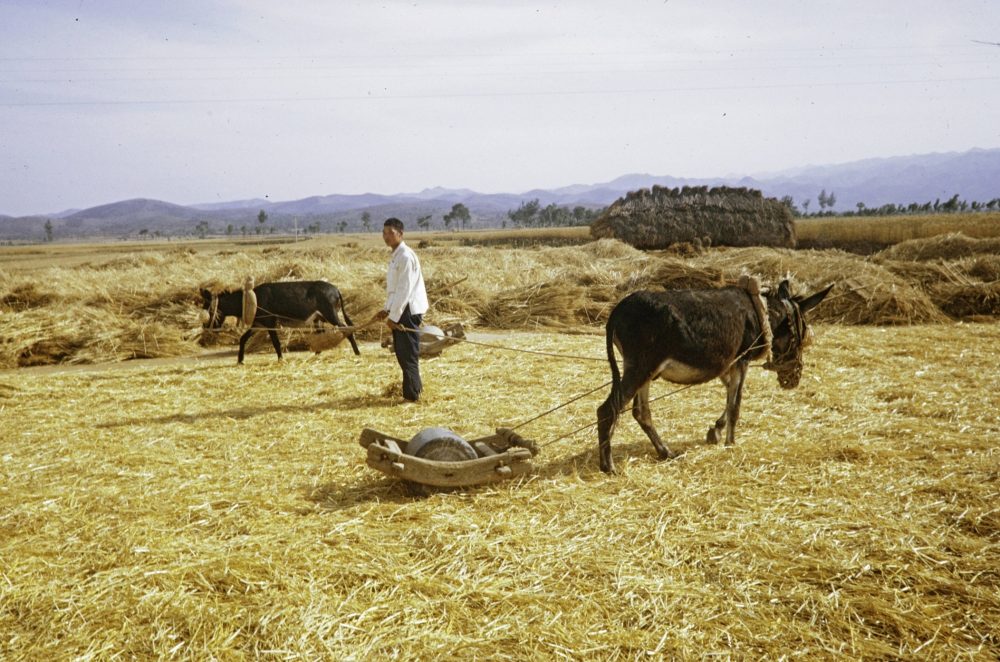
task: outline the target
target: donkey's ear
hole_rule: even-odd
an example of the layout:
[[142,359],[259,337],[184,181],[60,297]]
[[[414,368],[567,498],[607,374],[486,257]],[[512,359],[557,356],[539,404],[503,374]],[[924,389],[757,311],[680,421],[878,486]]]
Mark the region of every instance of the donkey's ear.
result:
[[789,280],[786,279],[781,281],[778,288],[778,297],[781,299],[787,299],[791,298],[791,293]]
[[823,289],[805,298],[798,301],[800,310],[803,314],[823,301],[834,285],[832,284]]

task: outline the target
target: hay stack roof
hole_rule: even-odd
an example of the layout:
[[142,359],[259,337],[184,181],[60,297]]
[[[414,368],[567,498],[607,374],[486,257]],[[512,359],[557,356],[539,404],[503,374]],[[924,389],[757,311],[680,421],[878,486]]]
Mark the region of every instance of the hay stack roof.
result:
[[657,249],[684,242],[703,244],[707,241],[714,245],[794,247],[796,242],[793,219],[787,207],[776,199],[764,197],[759,190],[725,187],[686,187],[679,189],[654,186],[629,193],[611,205],[605,213],[590,226],[593,238],[616,238],[641,249]]

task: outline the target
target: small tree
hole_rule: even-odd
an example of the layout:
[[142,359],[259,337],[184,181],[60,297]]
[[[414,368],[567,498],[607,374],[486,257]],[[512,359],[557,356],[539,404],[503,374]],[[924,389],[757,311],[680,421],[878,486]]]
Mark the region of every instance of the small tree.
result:
[[432,215],[426,215],[418,218],[416,222],[418,226],[425,231],[429,229],[430,225],[430,220],[432,217]]
[[826,189],[822,189],[818,197],[818,203],[821,211],[825,209],[827,205],[827,194],[825,190]]
[[264,225],[268,219],[267,213],[261,208],[257,217],[258,224],[257,229],[257,234],[261,234],[263,231]]
[[198,237],[202,239],[206,238],[209,228],[208,222],[204,220],[199,221],[195,227],[195,233]]
[[803,215],[808,215],[808,208],[811,202],[811,199],[806,198],[808,199],[803,199],[801,203],[803,211]]
[[463,203],[455,203],[450,212],[443,217],[446,227],[450,227],[451,223],[457,219],[464,229],[471,217],[469,210]]
[[47,219],[43,227],[44,228],[45,238],[46,242],[53,242],[53,225],[51,219]]
[[365,232],[371,231],[371,215],[369,211],[363,211],[361,217],[361,223],[363,228]]
[[537,198],[526,203],[522,201],[517,210],[510,210],[506,213],[516,227],[529,227],[536,224],[536,215],[540,208],[540,202]]

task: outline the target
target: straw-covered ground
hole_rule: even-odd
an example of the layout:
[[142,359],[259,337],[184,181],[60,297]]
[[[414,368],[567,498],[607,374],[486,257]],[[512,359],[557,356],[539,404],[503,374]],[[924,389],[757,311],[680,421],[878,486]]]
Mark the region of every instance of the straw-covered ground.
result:
[[[704,432],[722,409],[723,389],[715,383],[654,402],[654,419],[681,459],[659,463],[636,423],[624,418],[613,446],[620,473],[607,477],[598,471],[593,427],[559,441],[558,437],[591,423],[604,390],[518,429],[544,446],[528,479],[422,498],[411,497],[401,484],[366,467],[357,434],[366,426],[405,438],[428,426],[449,425],[468,439],[520,423],[608,380],[602,361],[560,359],[463,344],[424,364],[426,403],[398,405],[398,369],[389,353],[366,341],[358,358],[344,345],[318,356],[297,352],[282,362],[256,354],[240,369],[231,357],[163,365],[139,362],[69,371],[25,370],[0,374],[4,440],[0,458],[0,659],[618,659],[730,657],[756,659],[997,659],[1000,653],[1000,477],[997,446],[1000,379],[995,368],[1000,324],[939,324],[889,327],[819,325],[801,386],[782,392],[769,372],[751,371],[736,447],[703,445]],[[601,358],[599,336],[517,332],[506,335],[504,346]],[[662,382],[653,396],[672,391]]]
[[[705,659],[997,659],[1000,655],[1000,468],[998,460],[1000,260],[992,240],[948,235],[903,243],[867,259],[841,252],[748,248],[650,254],[607,239],[576,247],[517,249],[430,245],[419,249],[432,302],[429,323],[460,321],[484,344],[460,344],[423,363],[425,390],[421,405],[400,405],[399,368],[374,329],[364,332],[358,358],[345,343],[320,355],[295,351],[278,363],[266,339],[240,368],[234,364],[235,327],[210,337],[200,332],[198,286],[238,287],[248,275],[257,281],[324,277],[341,287],[351,319],[362,323],[382,304],[386,250],[375,243],[210,247],[168,246],[37,259],[0,255],[0,372],[0,659]],[[618,475],[597,471],[595,413],[609,378],[600,326],[615,302],[633,289],[720,283],[748,271],[768,283],[788,273],[801,293],[835,282],[833,293],[815,311],[817,338],[798,389],[783,392],[772,375],[756,367],[748,380],[735,448],[701,443],[725,403],[720,384],[701,385],[653,402],[654,421],[680,459],[661,463],[631,417],[623,417],[614,444]],[[366,426],[406,439],[427,427],[447,426],[469,439],[523,423],[516,431],[543,446],[529,478],[422,498],[367,466],[357,437]],[[536,420],[531,418],[596,387],[596,392]],[[651,390],[654,398],[675,390],[663,382]]]

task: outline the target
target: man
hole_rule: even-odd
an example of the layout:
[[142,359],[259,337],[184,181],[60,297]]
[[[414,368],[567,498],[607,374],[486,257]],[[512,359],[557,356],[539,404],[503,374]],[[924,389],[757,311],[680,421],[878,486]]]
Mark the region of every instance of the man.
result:
[[378,313],[378,319],[384,320],[392,331],[394,352],[403,374],[402,390],[404,399],[409,402],[418,402],[422,388],[422,384],[419,372],[419,329],[423,316],[429,306],[420,263],[415,253],[403,241],[404,224],[397,218],[393,217],[385,221],[382,233],[383,241],[393,251],[387,274],[387,301],[383,310]]

